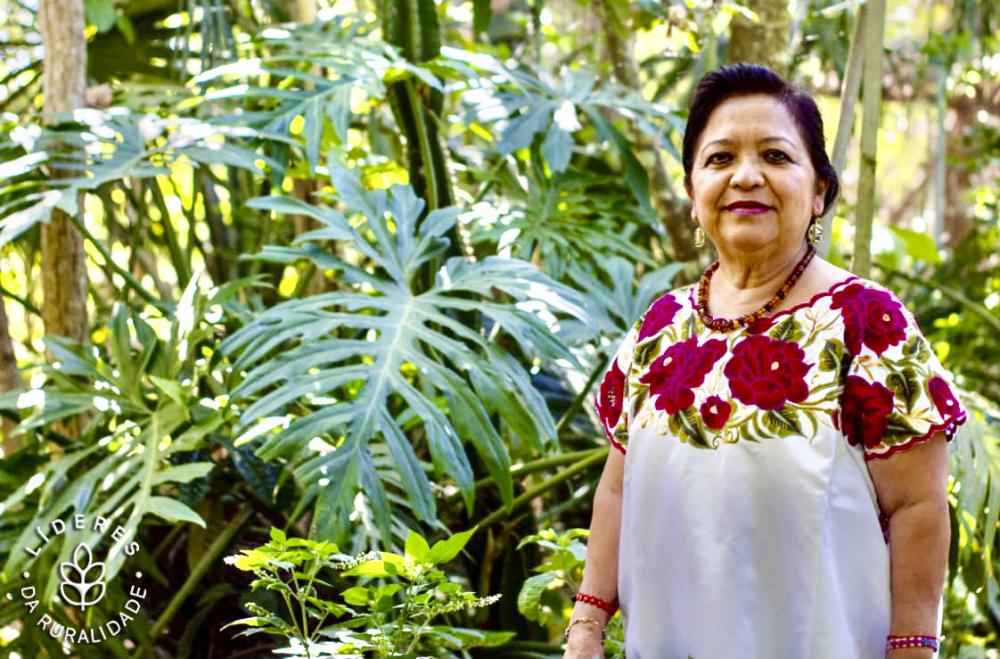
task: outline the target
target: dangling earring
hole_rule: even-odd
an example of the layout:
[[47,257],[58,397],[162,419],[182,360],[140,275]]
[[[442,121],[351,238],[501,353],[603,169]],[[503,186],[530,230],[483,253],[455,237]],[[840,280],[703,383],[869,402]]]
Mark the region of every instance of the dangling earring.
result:
[[807,231],[807,239],[810,244],[814,245],[818,245],[822,238],[824,230],[823,224],[819,218],[814,218]]
[[699,225],[695,230],[694,235],[694,243],[695,247],[700,248],[704,247],[706,240],[705,233]]

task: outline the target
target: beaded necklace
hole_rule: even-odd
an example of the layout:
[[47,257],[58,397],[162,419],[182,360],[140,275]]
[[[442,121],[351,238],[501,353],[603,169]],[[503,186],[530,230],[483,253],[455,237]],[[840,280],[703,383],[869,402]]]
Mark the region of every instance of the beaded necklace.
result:
[[748,325],[770,313],[786,296],[797,281],[815,254],[815,250],[812,245],[808,245],[805,254],[779,289],[759,310],[736,318],[715,318],[708,312],[708,291],[711,278],[721,263],[717,260],[701,275],[698,285],[697,294],[697,312],[704,325],[713,330],[727,332]]

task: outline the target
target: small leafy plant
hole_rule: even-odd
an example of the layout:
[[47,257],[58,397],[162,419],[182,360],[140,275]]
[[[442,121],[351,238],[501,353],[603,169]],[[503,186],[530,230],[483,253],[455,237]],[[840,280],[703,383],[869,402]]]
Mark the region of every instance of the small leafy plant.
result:
[[[518,596],[518,610],[527,618],[560,633],[568,623],[573,610],[572,594],[578,591],[582,580],[587,548],[581,540],[589,537],[589,530],[577,528],[569,529],[560,533],[550,528],[524,538],[518,545],[518,549],[530,544],[536,544],[547,553],[544,562],[534,568],[536,574],[525,581]],[[616,659],[624,659],[624,646],[622,616],[617,612],[609,622],[606,631],[606,656]]]
[[226,558],[226,563],[256,576],[250,588],[275,593],[284,610],[274,611],[253,601],[245,606],[254,615],[228,624],[248,627],[240,636],[262,632],[287,637],[290,646],[281,652],[296,657],[344,656],[385,658],[458,657],[457,652],[475,647],[491,647],[503,644],[515,635],[511,632],[484,631],[431,623],[444,614],[487,606],[499,600],[500,595],[480,597],[450,579],[440,566],[451,561],[465,546],[475,529],[457,534],[431,545],[412,529],[407,537],[403,554],[381,551],[352,556],[341,553],[333,543],[288,537],[280,529],[271,528],[269,543]]

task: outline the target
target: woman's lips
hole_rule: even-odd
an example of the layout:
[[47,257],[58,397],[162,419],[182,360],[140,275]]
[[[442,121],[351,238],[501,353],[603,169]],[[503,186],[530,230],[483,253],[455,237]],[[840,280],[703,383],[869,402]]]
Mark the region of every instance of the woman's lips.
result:
[[765,213],[771,208],[761,205],[744,205],[735,205],[729,206],[723,209],[737,215],[756,215]]

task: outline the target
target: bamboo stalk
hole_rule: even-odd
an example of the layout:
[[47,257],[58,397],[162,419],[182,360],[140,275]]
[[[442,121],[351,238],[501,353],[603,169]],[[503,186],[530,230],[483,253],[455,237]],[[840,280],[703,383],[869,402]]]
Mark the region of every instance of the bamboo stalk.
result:
[[935,67],[937,75],[936,122],[936,151],[934,165],[934,223],[933,234],[936,245],[940,246],[942,242],[942,235],[944,228],[946,187],[947,131],[945,127],[945,119],[947,111],[947,69],[943,62]]
[[[860,90],[863,49],[862,44],[867,5],[862,5],[856,15],[849,49],[848,60],[845,69],[838,126],[833,151],[832,165],[840,177],[845,164],[847,148],[852,134],[855,108]],[[835,214],[833,207],[827,209],[820,221],[824,230],[817,251],[822,258],[828,257],[832,239],[832,220]]]
[[861,160],[854,246],[853,271],[861,277],[868,277],[871,269],[871,248],[872,226],[875,208],[877,145],[881,105],[881,77],[882,71],[885,0],[870,0],[867,7],[863,42],[864,46],[862,80],[864,89],[861,143]]

